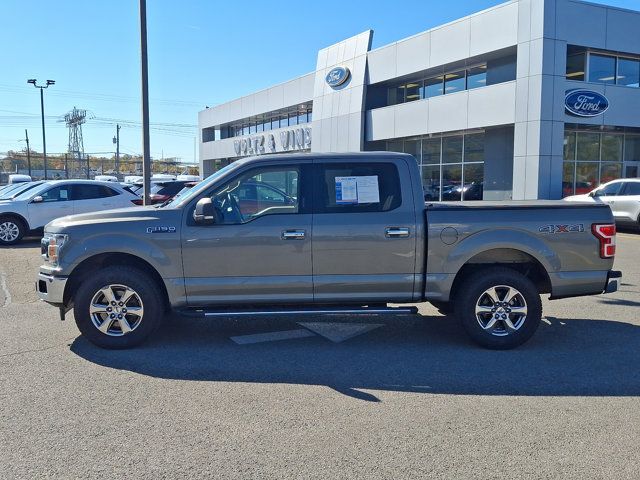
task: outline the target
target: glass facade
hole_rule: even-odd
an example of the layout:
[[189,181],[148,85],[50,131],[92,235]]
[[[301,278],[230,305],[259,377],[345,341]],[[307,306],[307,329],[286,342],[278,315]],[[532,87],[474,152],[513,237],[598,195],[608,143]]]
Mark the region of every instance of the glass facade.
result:
[[[388,87],[386,105],[393,105],[457,92],[487,86],[487,64],[483,63],[463,70],[456,70],[422,79],[416,80],[400,85],[395,85]],[[515,79],[515,69],[513,74],[499,79],[492,83],[499,83]]]
[[455,135],[408,138],[386,142],[386,150],[408,153],[414,156],[419,164],[423,181],[424,195],[426,201],[450,200],[483,200],[485,149],[485,136],[484,131],[464,134]]
[[587,193],[602,184],[618,178],[627,177],[637,177],[640,164],[640,130],[634,129],[613,129],[609,131],[590,130],[588,126],[583,128],[579,126],[565,129],[564,144],[564,156],[562,190],[563,196]]
[[566,78],[570,80],[587,81],[595,83],[612,84],[638,88],[640,84],[640,57],[629,56],[599,51],[590,51],[584,48],[568,45],[567,51]]
[[[268,131],[275,129],[289,127],[312,122],[312,105],[304,104],[285,109],[271,112],[239,120],[229,124],[203,129],[203,142],[213,141],[227,138],[250,135]],[[215,130],[215,135],[211,133]]]

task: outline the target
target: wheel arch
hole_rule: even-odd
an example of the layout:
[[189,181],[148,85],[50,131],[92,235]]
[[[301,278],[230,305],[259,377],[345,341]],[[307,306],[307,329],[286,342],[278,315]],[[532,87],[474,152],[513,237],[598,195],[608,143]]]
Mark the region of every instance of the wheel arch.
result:
[[21,222],[24,226],[26,230],[25,234],[31,230],[31,229],[27,220],[24,216],[18,213],[14,212],[7,212],[5,213],[0,213],[0,219],[5,218],[9,218],[17,220]]
[[543,265],[541,261],[531,254],[515,248],[495,248],[480,252],[467,260],[457,273],[453,281],[450,298],[455,298],[457,291],[464,279],[476,272],[480,271],[487,268],[498,267],[508,268],[520,273],[532,281],[540,294],[547,293],[551,293],[552,289],[551,280],[547,270]]
[[169,296],[166,286],[159,272],[149,263],[143,259],[132,254],[119,252],[107,252],[91,256],[85,259],[73,269],[68,279],[63,296],[64,305],[70,306],[74,295],[82,281],[88,275],[97,270],[106,266],[124,266],[136,268],[150,275],[160,289],[162,297],[164,301],[164,310],[170,309]]

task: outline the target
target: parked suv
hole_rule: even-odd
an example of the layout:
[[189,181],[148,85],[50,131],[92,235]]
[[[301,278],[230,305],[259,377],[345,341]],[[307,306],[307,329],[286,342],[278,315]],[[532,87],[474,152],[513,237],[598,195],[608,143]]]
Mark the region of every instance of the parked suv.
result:
[[622,226],[629,226],[640,228],[640,178],[629,178],[616,180],[606,183],[586,194],[567,197],[563,200],[574,201],[601,202],[609,205],[617,223]]
[[57,218],[69,215],[134,206],[134,202],[138,197],[115,183],[99,182],[88,180],[63,180],[46,182],[26,191],[11,200],[0,201],[0,245],[8,245],[16,243],[27,233],[41,229],[49,222]]

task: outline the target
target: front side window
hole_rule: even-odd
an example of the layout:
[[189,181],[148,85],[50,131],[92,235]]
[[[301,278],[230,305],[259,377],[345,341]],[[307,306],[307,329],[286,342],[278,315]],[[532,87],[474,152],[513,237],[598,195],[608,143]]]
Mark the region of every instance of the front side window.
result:
[[617,196],[622,188],[623,184],[622,182],[616,182],[605,186],[596,191],[596,196]]
[[397,168],[393,163],[354,163],[350,164],[337,163],[318,165],[314,176],[316,197],[314,204],[315,213],[345,213],[386,212],[399,207],[402,202],[399,175]]
[[299,212],[299,171],[297,167],[278,168],[270,167],[263,167],[243,174],[216,190],[211,198],[216,210],[216,224],[241,224],[249,222],[265,215],[282,214],[294,214]]
[[70,200],[70,192],[71,186],[67,185],[62,186],[54,187],[40,194],[43,199],[43,202],[53,202],[66,201]]

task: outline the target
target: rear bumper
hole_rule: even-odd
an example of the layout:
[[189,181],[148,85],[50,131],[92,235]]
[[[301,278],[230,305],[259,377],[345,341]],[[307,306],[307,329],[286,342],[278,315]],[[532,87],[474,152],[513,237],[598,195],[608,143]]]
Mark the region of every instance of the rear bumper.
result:
[[64,301],[64,293],[68,277],[57,277],[39,272],[36,282],[36,291],[40,299],[48,303],[58,306],[62,306]]
[[622,275],[621,271],[606,270],[602,271],[557,272],[549,274],[552,286],[552,292],[550,299],[557,299],[607,293],[612,293],[617,291]]
[[622,277],[622,271],[609,271],[608,273],[606,286],[603,293],[612,293],[617,291]]

